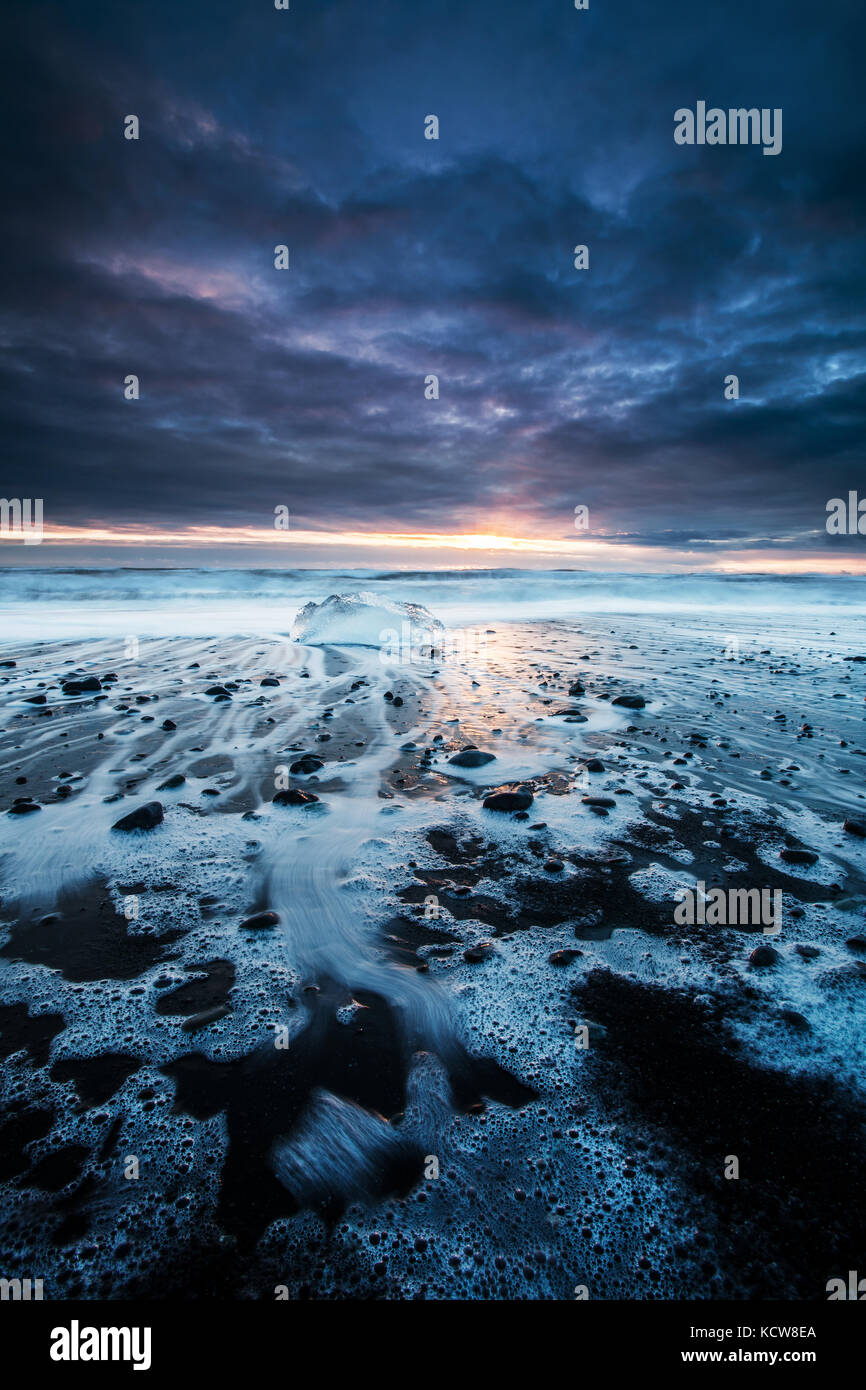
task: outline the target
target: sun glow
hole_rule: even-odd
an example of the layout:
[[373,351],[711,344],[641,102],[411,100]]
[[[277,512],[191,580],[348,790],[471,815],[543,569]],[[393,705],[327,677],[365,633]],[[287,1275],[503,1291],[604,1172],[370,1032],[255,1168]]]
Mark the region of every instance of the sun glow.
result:
[[[786,574],[809,573],[864,575],[866,558],[840,550],[836,554],[792,545],[784,554],[747,543],[721,550],[704,545],[650,546],[608,535],[523,536],[506,534],[505,528],[488,531],[431,532],[417,531],[327,531],[290,527],[209,525],[168,528],[141,526],[71,526],[44,524],[40,544],[47,551],[118,549],[138,552],[137,561],[164,551],[210,551],[210,558],[222,550],[236,555],[246,547],[257,563],[273,561],[304,565],[391,563],[400,567],[410,563],[413,553],[428,553],[430,565],[441,567],[459,566],[461,555],[483,558],[482,565],[508,564],[521,558],[527,567],[568,565],[612,571],[668,571],[741,572]],[[0,553],[22,547],[19,536],[0,535]],[[39,546],[27,545],[27,559],[38,564]]]
[[589,550],[604,542],[583,540],[579,541],[534,537],[518,537],[491,533],[363,532],[346,531],[334,532],[291,528],[284,531],[264,527],[220,526],[198,526],[167,530],[130,527],[74,527],[44,525],[42,535],[42,543],[72,545],[125,545],[152,546],[274,545],[283,548],[298,546],[433,549],[477,551],[510,551],[536,554],[571,555]]

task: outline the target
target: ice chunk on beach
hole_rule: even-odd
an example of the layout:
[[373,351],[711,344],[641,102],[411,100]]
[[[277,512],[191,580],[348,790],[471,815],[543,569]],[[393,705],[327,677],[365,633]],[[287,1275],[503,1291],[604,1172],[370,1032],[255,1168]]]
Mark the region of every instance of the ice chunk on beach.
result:
[[271,1161],[278,1178],[299,1203],[319,1203],[328,1198],[341,1197],[344,1201],[362,1198],[382,1185],[389,1171],[409,1147],[399,1128],[391,1126],[380,1116],[325,1090],[313,1091],[310,1105],[292,1137],[278,1142],[271,1154]]
[[410,650],[429,655],[442,647],[445,634],[445,626],[420,604],[385,599],[368,591],[331,596],[320,603],[310,602],[299,610],[291,629],[291,639],[307,645],[355,645],[389,649],[395,655]]

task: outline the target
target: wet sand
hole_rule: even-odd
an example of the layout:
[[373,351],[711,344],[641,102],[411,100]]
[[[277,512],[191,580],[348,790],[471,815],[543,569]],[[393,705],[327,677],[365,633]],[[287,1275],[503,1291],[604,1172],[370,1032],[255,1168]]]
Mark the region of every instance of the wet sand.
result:
[[[596,617],[590,620],[492,624],[480,657],[386,666],[370,648],[308,648],[268,638],[156,639],[128,662],[116,640],[18,645],[0,672],[0,1029],[4,1276],[44,1277],[48,1296],[273,1298],[277,1287],[307,1298],[569,1298],[730,1297],[825,1299],[825,1281],[855,1267],[866,1233],[862,1187],[866,865],[862,662],[829,623],[763,626],[729,617],[715,628],[686,619]],[[696,884],[782,892],[782,932],[769,935],[756,923],[677,925],[674,894]],[[502,786],[532,793],[526,810],[501,812],[482,803]],[[113,830],[122,817],[159,801],[163,818],[149,830]],[[474,769],[449,760],[472,745],[494,759]],[[100,689],[64,695],[62,685],[96,676]]]

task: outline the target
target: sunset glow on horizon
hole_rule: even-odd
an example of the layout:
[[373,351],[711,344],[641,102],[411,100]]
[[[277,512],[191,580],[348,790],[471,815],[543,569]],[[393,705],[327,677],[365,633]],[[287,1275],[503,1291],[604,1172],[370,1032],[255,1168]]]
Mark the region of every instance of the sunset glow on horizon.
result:
[[[746,571],[779,574],[815,573],[863,575],[866,571],[866,558],[850,554],[832,555],[805,549],[774,556],[759,546],[708,547],[703,540],[682,544],[649,546],[604,535],[572,538],[511,535],[500,532],[468,531],[464,532],[330,531],[302,528],[281,531],[268,527],[202,525],[170,528],[95,525],[81,526],[44,525],[41,545],[50,549],[90,551],[113,547],[141,552],[140,559],[160,549],[199,551],[250,547],[276,561],[295,549],[298,560],[311,564],[311,552],[319,551],[350,564],[353,549],[363,556],[361,567],[369,562],[371,551],[384,552],[383,559],[395,551],[441,555],[443,568],[451,557],[465,555],[487,558],[536,560],[548,557],[553,568],[563,561],[571,561],[581,568],[637,570],[683,569],[730,573]],[[20,542],[1,537],[2,552],[11,559],[11,552],[25,549]],[[39,548],[27,547],[29,562],[38,563]],[[260,559],[249,557],[248,564],[266,563]]]

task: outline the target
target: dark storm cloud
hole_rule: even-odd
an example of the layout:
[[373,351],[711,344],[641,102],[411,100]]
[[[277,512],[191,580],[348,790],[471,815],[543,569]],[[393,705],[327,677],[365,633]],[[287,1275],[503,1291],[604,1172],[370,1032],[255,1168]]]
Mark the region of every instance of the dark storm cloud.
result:
[[[319,529],[473,529],[508,514],[514,531],[569,531],[575,503],[590,505],[594,531],[642,545],[823,544],[824,501],[859,483],[864,409],[862,109],[859,66],[866,20],[848,0],[734,3],[700,7],[632,1],[579,13],[559,3],[299,4],[284,14],[261,0],[235,4],[190,0],[182,6],[21,5],[14,22],[3,95],[4,217],[0,386],[4,495],[44,496],[47,521],[166,525],[261,524],[284,502],[300,524]],[[696,102],[784,108],[784,151],[769,159],[757,148],[683,148],[673,144],[673,110]],[[122,401],[126,373],[141,377],[141,401]],[[140,116],[141,140],[123,140],[123,116]],[[275,244],[289,244],[291,270],[273,269]],[[440,116],[440,141],[422,139],[426,114]],[[726,374],[739,375],[741,400],[723,401]],[[590,271],[573,269],[575,244],[590,246]],[[440,401],[423,400],[426,374],[440,376]]]

